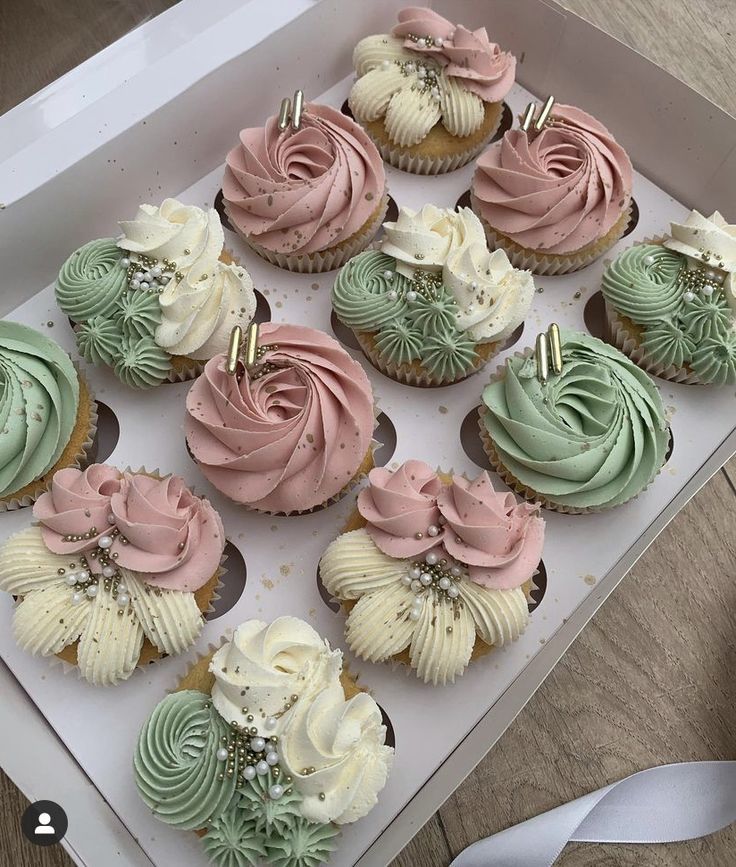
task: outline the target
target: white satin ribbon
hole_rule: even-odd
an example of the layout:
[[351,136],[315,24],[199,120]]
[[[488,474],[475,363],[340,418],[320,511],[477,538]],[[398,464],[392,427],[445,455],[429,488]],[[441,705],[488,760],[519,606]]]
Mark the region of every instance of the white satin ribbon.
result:
[[472,844],[455,858],[450,867],[551,867],[568,842],[647,843],[677,842],[709,835],[736,821],[736,761],[706,761],[666,765],[645,770]]

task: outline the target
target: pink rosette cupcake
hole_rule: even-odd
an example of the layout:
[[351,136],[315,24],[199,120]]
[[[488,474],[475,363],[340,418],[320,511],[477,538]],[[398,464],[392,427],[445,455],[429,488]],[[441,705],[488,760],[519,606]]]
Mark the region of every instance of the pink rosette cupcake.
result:
[[207,499],[196,497],[179,477],[118,470],[105,464],[93,464],[85,470],[63,469],[54,475],[50,490],[40,497],[33,508],[38,523],[10,538],[0,549],[0,589],[21,599],[14,613],[13,627],[19,646],[35,655],[56,656],[78,668],[80,676],[94,685],[113,685],[130,677],[134,669],[164,655],[180,654],[192,645],[201,631],[204,613],[215,594],[225,542],[223,523]]
[[337,500],[373,468],[373,432],[375,421],[372,389],[363,368],[333,338],[320,331],[302,326],[271,323],[261,326],[257,361],[250,369],[240,362],[233,373],[228,372],[228,360],[223,354],[212,359],[187,396],[186,438],[189,451],[205,477],[228,498],[249,508],[273,514],[305,513]]
[[622,237],[630,221],[633,171],[629,156],[604,125],[581,109],[569,105],[555,104],[540,129],[528,124],[529,128],[510,130],[479,157],[471,188],[471,205],[483,223],[491,249],[502,248],[516,267],[546,275],[565,274],[582,268],[602,255]]
[[378,468],[369,473],[369,486],[360,492],[356,511],[342,534],[328,546],[320,562],[320,578],[328,592],[341,601],[347,613],[346,641],[355,654],[371,662],[397,661],[409,665],[424,682],[443,686],[462,674],[470,662],[493,648],[517,639],[528,622],[528,599],[541,558],[545,525],[536,505],[518,502],[512,493],[495,491],[486,471],[473,480],[436,472],[421,461],[409,460],[393,472]]
[[355,118],[366,130],[386,161],[403,170],[418,174],[440,174],[459,168],[472,160],[498,129],[503,113],[503,100],[514,84],[516,58],[490,39],[485,28],[470,30],[461,24],[455,25],[427,7],[409,7],[398,12],[398,24],[388,33],[365,37],[357,45],[352,56],[357,78],[349,97],[349,104]]
[[335,269],[366,247],[381,225],[388,206],[385,173],[380,155],[364,131],[352,120],[330,106],[308,103],[301,112],[296,99],[291,122],[282,128],[279,117],[270,117],[264,126],[241,130],[239,144],[228,153],[222,190],[225,208],[232,227],[260,255],[273,264],[296,272],[311,273]]

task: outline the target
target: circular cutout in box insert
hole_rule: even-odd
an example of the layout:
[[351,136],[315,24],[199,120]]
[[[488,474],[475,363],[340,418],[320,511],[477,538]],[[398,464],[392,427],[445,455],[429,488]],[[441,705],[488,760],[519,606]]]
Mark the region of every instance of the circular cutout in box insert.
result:
[[380,445],[376,449],[373,456],[375,466],[386,466],[391,459],[396,450],[397,438],[396,428],[391,419],[385,412],[381,412],[377,417],[378,424],[374,432],[374,438]]
[[622,236],[625,237],[632,233],[636,227],[638,223],[640,215],[639,208],[636,201],[632,196],[631,201],[631,213],[628,225]]
[[317,589],[321,599],[330,610],[337,613],[341,608],[341,603],[328,592],[323,583],[321,577],[320,568],[318,562],[316,573],[316,577]]
[[485,470],[489,469],[489,461],[484,451],[480,435],[480,421],[479,414],[480,406],[474,406],[466,415],[461,423],[460,432],[461,445],[467,457],[478,467]]
[[245,560],[239,548],[227,539],[224,551],[224,573],[220,578],[221,585],[217,590],[218,598],[213,598],[211,605],[212,610],[205,614],[205,619],[209,621],[217,618],[228,612],[238,603],[244,592],[247,579],[247,570]]
[[118,443],[120,432],[120,426],[115,412],[106,404],[96,399],[98,417],[97,428],[89,458],[89,463],[104,463],[112,454]]
[[333,309],[331,312],[331,324],[333,332],[338,341],[346,348],[361,352],[361,347],[352,329],[345,325],[338,317]]
[[533,576],[532,580],[533,586],[529,594],[531,598],[528,601],[528,609],[530,614],[539,606],[546,593],[547,587],[547,571],[543,560],[540,560],[537,569],[537,574]]
[[591,335],[604,341],[609,343],[604,300],[602,292],[598,291],[591,296],[587,301],[585,305],[583,315],[585,326]]
[[220,189],[215,198],[213,206],[221,220],[222,225],[230,231],[234,231],[232,224],[230,222],[224,207],[224,197],[222,189]]
[[395,731],[391,720],[386,710],[379,704],[378,706],[381,711],[383,724],[386,728],[386,737],[385,741],[386,745],[395,749],[396,743]]
[[502,115],[498,128],[489,143],[489,145],[501,139],[508,130],[513,126],[514,118],[513,112],[508,104],[504,100],[503,104]]

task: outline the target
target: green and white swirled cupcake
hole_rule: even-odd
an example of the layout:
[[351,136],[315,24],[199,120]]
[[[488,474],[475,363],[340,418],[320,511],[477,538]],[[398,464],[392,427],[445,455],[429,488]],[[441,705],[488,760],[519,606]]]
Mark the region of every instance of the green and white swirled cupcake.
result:
[[61,310],[73,321],[79,353],[92,364],[111,367],[122,382],[134,388],[151,388],[165,381],[182,381],[196,377],[208,359],[227,350],[230,333],[235,324],[245,328],[255,314],[256,302],[251,276],[223,251],[224,233],[215,209],[207,211],[168,198],[158,207],[142,204],[134,220],[120,223],[122,234],[118,239],[106,238],[90,241],[71,254],[62,267],[56,282],[56,298]]
[[359,690],[342,665],[342,651],[334,650],[305,622],[293,617],[280,617],[270,624],[252,619],[236,629],[232,640],[196,664],[174,692],[159,703],[141,731],[134,758],[135,781],[140,795],[155,817],[175,828],[200,833],[206,855],[216,867],[274,864],[278,867],[319,867],[335,850],[341,826],[359,820],[373,808],[389,774],[394,750],[388,746],[380,708],[368,694]]
[[687,384],[730,385],[736,383],[736,225],[729,225],[718,211],[707,217],[694,210],[683,224],[672,223],[670,237],[634,245],[619,255],[604,272],[602,285],[610,336],[614,344],[646,371],[666,379]]
[[499,369],[483,392],[480,416],[481,438],[491,464],[508,485],[528,499],[541,502],[544,507],[567,513],[595,512],[618,506],[639,495],[654,479],[664,464],[670,436],[661,397],[650,377],[616,349],[585,333],[562,332],[562,372],[549,374],[545,382],[538,377],[536,351],[513,356]]
[[379,250],[366,250],[349,261],[339,273],[332,291],[332,305],[339,319],[353,330],[367,358],[391,379],[417,386],[450,385],[474,373],[503,348],[510,335],[522,323],[534,296],[534,283],[530,272],[513,269],[504,251],[489,252],[481,223],[468,207],[455,210],[426,205],[418,212],[403,207],[396,222],[384,223],[385,234]]

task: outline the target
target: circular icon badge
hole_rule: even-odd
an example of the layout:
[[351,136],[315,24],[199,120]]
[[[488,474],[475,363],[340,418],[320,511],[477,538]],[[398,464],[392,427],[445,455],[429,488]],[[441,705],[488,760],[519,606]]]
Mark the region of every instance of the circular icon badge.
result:
[[25,811],[21,819],[21,827],[24,835],[31,843],[41,846],[49,846],[57,843],[65,836],[68,826],[68,821],[65,811],[55,802],[42,800],[31,804]]

